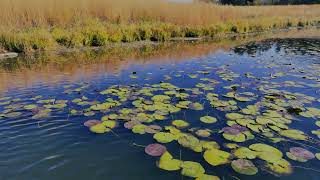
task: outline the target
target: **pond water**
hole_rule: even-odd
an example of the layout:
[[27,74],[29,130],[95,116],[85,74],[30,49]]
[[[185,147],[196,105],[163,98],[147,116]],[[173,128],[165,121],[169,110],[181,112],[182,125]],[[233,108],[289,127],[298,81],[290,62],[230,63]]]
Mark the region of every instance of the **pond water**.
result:
[[[193,179],[203,173],[225,179],[300,179],[317,180],[320,176],[320,140],[320,38],[287,38],[283,39],[268,39],[247,42],[232,40],[230,45],[215,43],[205,43],[169,46],[162,49],[154,47],[149,51],[147,46],[127,53],[123,56],[103,55],[99,51],[80,55],[67,55],[26,58],[21,57],[0,63],[0,144],[0,179],[20,180],[91,179],[132,179],[136,180],[151,179]],[[168,157],[167,153],[160,158],[146,154],[144,146],[159,142],[164,145],[174,160]],[[101,120],[105,122],[89,128],[83,125],[87,120]],[[190,161],[198,163],[182,163],[186,161]],[[104,132],[100,134],[91,131]]]

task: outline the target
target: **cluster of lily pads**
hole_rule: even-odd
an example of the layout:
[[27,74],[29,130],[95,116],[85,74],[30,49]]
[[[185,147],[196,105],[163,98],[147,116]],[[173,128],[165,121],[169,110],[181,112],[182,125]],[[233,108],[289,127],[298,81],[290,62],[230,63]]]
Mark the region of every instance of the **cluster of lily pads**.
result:
[[[151,156],[158,156],[157,166],[161,169],[169,171],[176,171],[180,170],[182,175],[202,180],[209,179],[220,179],[217,176],[206,174],[206,169],[198,162],[191,161],[174,158],[164,145],[168,143],[176,143],[180,146],[191,150],[213,167],[229,164],[236,173],[247,175],[255,175],[262,169],[276,175],[290,174],[294,170],[290,161],[305,162],[315,159],[320,159],[320,154],[307,149],[310,145],[319,145],[320,129],[307,132],[295,128],[291,125],[301,118],[313,119],[316,126],[320,127],[320,109],[313,106],[313,103],[320,103],[319,99],[304,94],[281,89],[281,87],[306,87],[304,83],[288,81],[279,84],[270,80],[284,76],[284,73],[275,73],[270,76],[261,78],[254,91],[248,87],[252,86],[251,81],[256,82],[257,77],[249,73],[244,76],[252,80],[247,84],[231,84],[222,87],[223,93],[214,92],[220,82],[216,79],[204,77],[214,70],[209,66],[204,66],[205,70],[189,75],[188,78],[201,80],[193,87],[180,87],[167,82],[156,84],[134,84],[123,86],[115,85],[98,92],[102,100],[92,99],[80,93],[90,87],[84,83],[81,87],[64,86],[64,93],[78,97],[74,99],[48,99],[41,96],[35,96],[28,100],[16,98],[6,97],[0,99],[0,106],[4,108],[0,114],[0,119],[13,118],[18,118],[24,115],[30,115],[32,119],[40,119],[49,118],[52,113],[64,111],[68,111],[69,116],[84,116],[90,118],[84,124],[93,133],[101,134],[112,132],[116,128],[123,127],[136,134],[150,134],[156,143],[147,146],[144,151]],[[242,76],[225,67],[214,71],[222,81],[231,82]],[[203,115],[196,119],[175,119],[172,115],[182,114],[189,111]],[[277,143],[283,143],[300,142],[282,151],[277,148]],[[223,118],[208,114],[216,111],[224,114]],[[224,144],[219,144],[216,140],[224,138]],[[194,127],[195,122],[200,123],[202,127]],[[102,117],[99,119],[90,119],[97,115]],[[139,78],[136,74],[130,77],[134,79]],[[320,87],[318,80],[313,86]],[[182,72],[180,71],[174,76],[179,77]],[[170,80],[170,76],[166,75],[165,79]],[[300,147],[302,143],[309,146]],[[261,142],[255,139],[259,137]],[[212,129],[217,123],[216,128]]]

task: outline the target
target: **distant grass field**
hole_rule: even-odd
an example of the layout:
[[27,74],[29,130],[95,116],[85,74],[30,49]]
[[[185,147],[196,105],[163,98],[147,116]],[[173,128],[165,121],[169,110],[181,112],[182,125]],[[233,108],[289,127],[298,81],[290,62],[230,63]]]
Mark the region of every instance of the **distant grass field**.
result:
[[118,42],[128,42],[148,40],[155,41],[165,41],[177,37],[211,37],[228,33],[245,33],[292,27],[300,27],[320,25],[320,5],[282,6],[252,6],[248,7],[240,6],[220,6],[203,3],[184,4],[169,2],[162,0],[50,0],[1,0],[0,5],[1,9],[0,14],[0,46],[6,50],[18,52],[28,52],[38,50],[54,49],[61,47],[75,48],[89,46],[103,46],[109,43]]

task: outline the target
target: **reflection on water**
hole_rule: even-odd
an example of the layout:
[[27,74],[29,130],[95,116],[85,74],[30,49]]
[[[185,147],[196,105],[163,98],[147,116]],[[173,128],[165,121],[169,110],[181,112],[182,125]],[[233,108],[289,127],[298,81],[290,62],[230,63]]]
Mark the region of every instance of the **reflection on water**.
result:
[[[88,80],[100,73],[109,73],[116,74],[134,64],[172,63],[203,56],[220,51],[227,51],[235,46],[249,42],[253,42],[246,45],[246,47],[240,46],[233,49],[234,53],[242,54],[244,53],[253,54],[258,51],[265,50],[275,46],[278,52],[280,48],[287,51],[293,47],[297,48],[301,46],[294,40],[282,40],[280,38],[276,44],[273,39],[268,42],[263,41],[266,37],[270,38],[285,37],[313,37],[319,35],[319,30],[310,29],[302,31],[283,32],[272,34],[265,34],[252,37],[239,37],[206,42],[179,43],[156,45],[143,45],[139,48],[129,47],[119,47],[103,50],[96,50],[72,53],[50,54],[29,57],[21,56],[17,58],[4,61],[0,61],[0,92],[6,92],[12,89],[20,87],[30,87],[40,82],[45,82],[49,85],[53,85],[61,81],[66,80],[72,82],[84,79]],[[306,50],[298,49],[297,51],[301,53],[307,53],[309,48],[317,49],[318,44],[312,42],[310,48],[307,41],[305,45]],[[259,46],[261,41],[263,45]],[[294,46],[291,46],[292,42]]]
[[[283,179],[298,180],[302,179],[317,180],[319,176],[320,161],[315,158],[302,162],[291,160],[285,155],[293,147],[301,147],[315,154],[320,152],[319,128],[316,122],[320,117],[320,112],[315,109],[320,107],[319,89],[320,85],[319,48],[320,40],[316,38],[300,38],[307,33],[298,33],[298,39],[292,34],[280,34],[281,39],[258,37],[251,39],[231,39],[215,42],[200,42],[141,46],[139,49],[126,47],[95,51],[87,51],[79,53],[52,54],[33,57],[24,57],[0,62],[0,139],[0,179],[8,180],[107,179],[159,180],[164,179],[194,179],[180,175],[180,171],[169,172],[160,169],[155,165],[159,159],[145,155],[143,146],[156,142],[150,134],[135,134],[130,130],[123,127],[124,122],[137,114],[133,113],[118,119],[118,126],[110,133],[98,135],[92,133],[82,124],[89,119],[101,119],[105,114],[119,113],[122,108],[131,108],[142,103],[131,103],[135,100],[142,99],[146,106],[154,103],[148,95],[148,90],[153,89],[152,94],[162,93],[163,89],[159,88],[159,82],[171,83],[178,87],[173,89],[179,93],[168,106],[172,109],[176,108],[175,104],[182,100],[181,93],[187,93],[189,101],[202,103],[202,108],[191,106],[176,113],[165,114],[167,120],[151,122],[162,127],[170,125],[172,120],[181,119],[190,122],[190,129],[180,130],[186,133],[193,133],[191,128],[211,130],[212,135],[208,138],[196,136],[205,140],[216,141],[220,146],[221,150],[233,153],[231,149],[227,148],[226,143],[236,143],[245,148],[254,143],[264,143],[275,147],[283,153],[283,158],[290,162],[293,174],[281,175],[274,172],[287,166],[275,166],[279,161],[266,157],[252,160],[260,172],[253,176],[236,173],[229,164],[212,166],[202,158],[203,153],[196,153],[189,148],[184,148],[175,141],[165,145],[175,158],[180,158],[185,161],[193,161],[201,163],[207,173],[225,179]],[[109,95],[99,93],[113,86],[112,91],[127,90],[119,99],[124,99],[120,106],[109,110],[96,111],[92,114],[91,106],[106,101]],[[244,142],[228,141],[219,130],[233,123],[238,123],[255,136],[252,140],[246,133]],[[231,112],[242,112],[247,119],[238,119],[228,120],[225,115]],[[199,121],[200,117],[207,115],[217,117],[217,123],[205,124]],[[286,129],[296,129],[303,132],[302,140],[294,139],[302,136],[280,133]],[[52,109],[50,115],[43,118],[34,117],[47,109]],[[260,126],[256,122],[257,116],[267,116],[273,120],[259,119]],[[271,161],[276,169],[269,169],[265,163]],[[36,103],[39,108],[25,107]],[[142,112],[153,113],[152,108]],[[140,112],[142,108],[137,108],[135,112]],[[77,110],[74,115],[70,110]],[[110,96],[116,100],[118,96]],[[274,152],[270,152],[271,156],[275,156]],[[257,131],[254,125],[259,126]]]
[[320,48],[320,43],[318,38],[310,39],[312,38],[305,39],[301,39],[297,40],[297,38],[293,39],[287,38],[289,39],[271,39],[265,40],[258,42],[252,42],[242,46],[235,47],[233,50],[236,53],[240,55],[246,54],[253,55],[259,54],[269,50],[272,49],[277,53],[281,53],[297,55],[317,55],[320,51],[319,46]]

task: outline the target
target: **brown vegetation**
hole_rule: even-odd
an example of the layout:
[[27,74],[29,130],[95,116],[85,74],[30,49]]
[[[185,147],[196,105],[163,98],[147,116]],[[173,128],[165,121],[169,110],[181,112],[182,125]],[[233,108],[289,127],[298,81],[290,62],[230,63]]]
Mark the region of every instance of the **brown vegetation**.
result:
[[231,32],[236,33],[243,33],[298,26],[318,25],[320,21],[320,5],[284,6],[261,6],[257,7],[221,6],[205,3],[197,3],[185,4],[169,2],[165,0],[53,0],[1,0],[0,5],[1,9],[0,14],[0,43],[5,49],[20,52],[33,50],[53,48],[59,45],[70,47],[93,46],[102,46],[110,42],[128,42],[145,40],[160,41],[168,40],[173,37],[191,37],[214,36],[218,34]]

